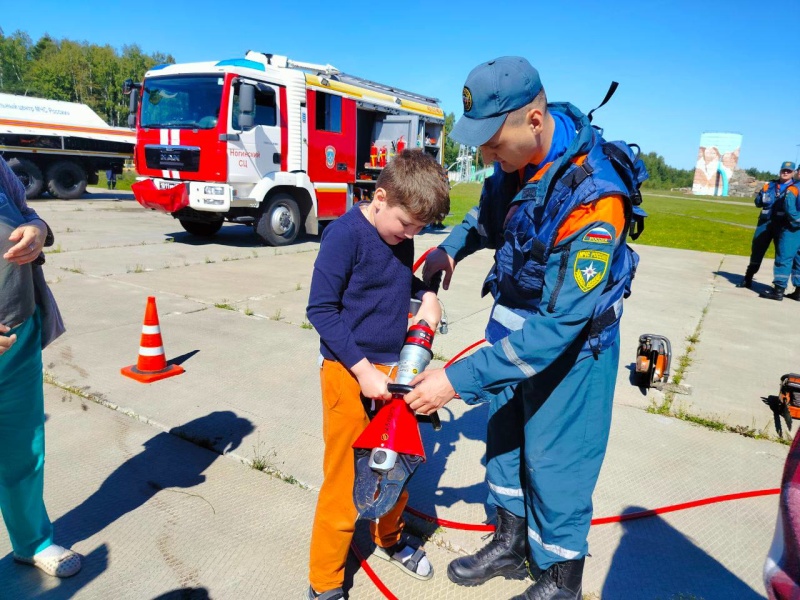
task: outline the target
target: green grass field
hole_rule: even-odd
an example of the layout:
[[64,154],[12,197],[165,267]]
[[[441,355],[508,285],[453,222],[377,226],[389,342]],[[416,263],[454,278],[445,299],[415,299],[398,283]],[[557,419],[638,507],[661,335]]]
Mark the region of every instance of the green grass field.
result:
[[[753,205],[752,198],[715,198],[711,201],[707,198],[660,190],[645,190],[642,208],[648,213],[644,233],[635,243],[658,246],[748,256],[759,209]],[[481,185],[477,183],[457,184],[451,191],[451,213],[445,221],[446,225],[457,225],[469,209],[478,203]],[[774,253],[771,246],[766,256],[773,257]]]

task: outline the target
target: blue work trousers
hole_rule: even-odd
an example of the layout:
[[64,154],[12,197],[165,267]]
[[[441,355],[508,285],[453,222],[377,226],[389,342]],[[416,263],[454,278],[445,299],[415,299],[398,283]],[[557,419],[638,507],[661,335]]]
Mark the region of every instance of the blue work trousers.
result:
[[[776,256],[774,266],[774,274],[773,285],[786,289],[790,276],[796,273],[800,274],[800,263],[798,263],[798,253],[800,250],[800,229],[794,230],[784,226],[778,237],[776,247]],[[796,285],[800,284],[800,280],[793,278],[792,282]]]
[[41,322],[38,309],[36,313],[10,332],[17,335],[17,342],[0,357],[0,508],[10,539],[14,553],[27,559],[52,544],[52,526],[44,505],[43,494],[45,445],[44,426],[43,373],[41,347]]
[[771,242],[775,242],[776,246],[780,231],[780,225],[770,218],[759,219],[751,244],[750,267],[749,267],[753,275],[758,271]]
[[526,515],[531,561],[542,570],[555,563],[580,558],[588,553],[587,538],[592,515],[592,496],[606,451],[619,358],[619,334],[614,343],[596,358],[590,355],[576,360],[572,358],[560,359],[546,370],[498,395],[490,404],[487,440],[487,479],[490,505],[500,506],[518,516]]

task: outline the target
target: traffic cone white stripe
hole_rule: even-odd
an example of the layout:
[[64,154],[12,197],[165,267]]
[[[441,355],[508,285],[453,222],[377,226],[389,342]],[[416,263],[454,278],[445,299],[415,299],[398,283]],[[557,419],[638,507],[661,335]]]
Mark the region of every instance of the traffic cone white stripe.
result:
[[139,353],[142,356],[148,356],[150,357],[163,355],[165,353],[163,346],[157,347],[146,347],[140,346]]
[[142,325],[142,333],[148,335],[161,334],[160,325]]

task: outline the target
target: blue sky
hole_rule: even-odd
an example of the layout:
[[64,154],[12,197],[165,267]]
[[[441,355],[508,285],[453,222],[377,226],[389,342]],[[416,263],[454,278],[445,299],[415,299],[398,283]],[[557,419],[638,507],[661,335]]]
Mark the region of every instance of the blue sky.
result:
[[645,151],[658,151],[673,167],[694,167],[700,134],[708,130],[743,134],[740,167],[777,171],[780,162],[800,157],[800,42],[800,0],[724,1],[714,3],[684,0],[507,2],[432,2],[369,0],[331,2],[315,0],[224,2],[207,0],[110,2],[56,0],[17,3],[5,7],[0,25],[7,35],[20,28],[36,41],[44,34],[119,48],[135,42],[146,52],[171,53],[179,63],[240,57],[249,49],[287,55],[298,60],[331,64],[345,72],[440,98],[444,110],[461,116],[461,88],[470,69],[479,63],[501,55],[524,55],[539,70],[550,100],[571,102],[586,112],[601,101],[611,80],[621,83],[611,102],[595,114],[595,123],[603,127],[607,138],[638,142]]

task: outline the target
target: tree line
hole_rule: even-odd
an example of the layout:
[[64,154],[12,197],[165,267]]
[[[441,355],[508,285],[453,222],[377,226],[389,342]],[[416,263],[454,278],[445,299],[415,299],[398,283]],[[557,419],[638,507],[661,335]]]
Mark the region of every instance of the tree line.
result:
[[176,62],[171,55],[162,53],[145,54],[138,45],[125,45],[119,53],[109,45],[102,46],[65,39],[56,40],[46,34],[34,43],[28,34],[22,31],[17,31],[7,36],[0,33],[0,92],[21,95],[86,104],[113,126],[126,126],[128,110],[128,98],[122,92],[122,84],[128,78],[140,82],[146,71],[154,65]]

